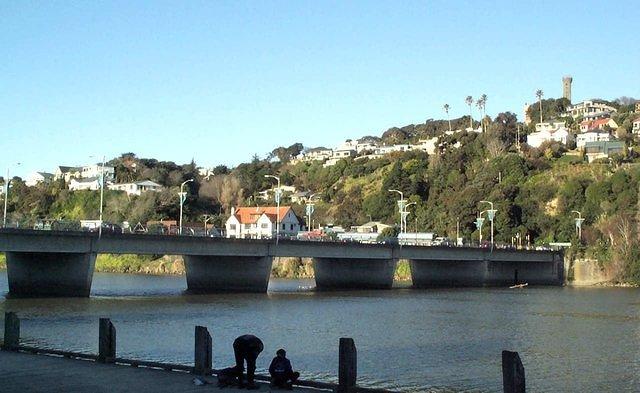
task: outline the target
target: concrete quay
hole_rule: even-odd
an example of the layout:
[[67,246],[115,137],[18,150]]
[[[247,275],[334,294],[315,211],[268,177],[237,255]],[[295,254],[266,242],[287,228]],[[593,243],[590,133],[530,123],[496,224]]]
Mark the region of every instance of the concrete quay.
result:
[[[157,369],[98,363],[93,361],[80,360],[58,357],[6,351],[0,351],[0,392],[91,392],[95,393],[128,392],[146,393],[145,392],[163,393],[191,392],[196,393],[218,391],[215,377],[204,377],[207,381],[211,381],[214,385],[197,386],[193,383],[194,375],[186,372],[166,371]],[[258,392],[271,392],[272,390],[267,383],[257,383],[261,386]],[[231,393],[248,391],[230,387],[226,387],[222,391]],[[300,392],[317,392],[320,390],[297,387],[293,390]]]

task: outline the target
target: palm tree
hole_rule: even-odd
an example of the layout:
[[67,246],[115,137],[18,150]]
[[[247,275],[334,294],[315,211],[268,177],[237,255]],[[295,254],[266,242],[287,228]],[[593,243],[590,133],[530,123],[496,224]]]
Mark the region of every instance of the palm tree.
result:
[[470,127],[473,128],[472,109],[473,100],[472,96],[467,96],[465,100],[465,103],[469,106],[470,112]]
[[542,90],[541,91],[540,89],[536,91],[536,97],[537,97],[539,101],[540,117],[540,123],[544,122],[543,121],[542,104],[542,98],[544,94]]
[[481,117],[481,124],[482,130],[484,133],[484,119],[482,116],[482,114],[484,103],[481,97],[476,101],[476,105],[479,110]]
[[449,104],[444,104],[443,108],[447,115],[448,122],[449,126],[449,132],[453,131],[452,130],[451,127],[451,123],[450,119],[449,112],[450,107]]

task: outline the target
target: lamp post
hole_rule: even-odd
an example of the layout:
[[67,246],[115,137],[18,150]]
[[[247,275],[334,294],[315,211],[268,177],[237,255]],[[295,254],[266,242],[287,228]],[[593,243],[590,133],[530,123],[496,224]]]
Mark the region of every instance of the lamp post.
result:
[[404,232],[403,231],[403,219],[404,205],[405,201],[404,199],[403,192],[398,190],[392,189],[387,190],[390,192],[395,192],[399,194],[400,196],[400,201],[399,199],[398,204],[400,215],[400,233]]
[[484,211],[479,213],[477,218],[475,222],[475,224],[479,232],[479,247],[483,246],[482,245],[482,228],[484,220],[483,216],[482,218]]
[[102,229],[103,215],[103,211],[104,189],[104,171],[105,161],[105,157],[104,154],[102,159],[101,174],[101,179],[100,183],[101,187],[100,196],[99,220],[100,224],[99,229],[99,238],[101,238]]
[[278,243],[280,228],[280,198],[281,184],[280,179],[278,176],[272,175],[264,175],[265,178],[272,178],[276,180],[277,180],[277,189],[275,193],[275,198],[277,207],[276,216],[276,244]]
[[574,219],[575,221],[576,231],[577,229],[578,233],[579,243],[581,243],[581,227],[582,223],[584,220],[581,216],[581,212],[579,211],[573,210],[572,213],[576,213],[578,214],[578,218]]
[[407,233],[407,218],[409,214],[407,208],[412,205],[416,205],[416,202],[412,202],[410,203],[409,203],[404,206],[404,210],[402,214],[403,223],[404,227],[404,233]]
[[182,230],[183,210],[183,205],[186,198],[186,192],[183,191],[184,185],[189,182],[193,182],[195,180],[193,179],[189,179],[181,183],[179,195],[180,201],[180,208],[179,229],[179,235],[182,235]]
[[491,224],[491,249],[493,252],[494,244],[494,220],[496,211],[494,208],[493,202],[482,200],[484,201],[480,201],[480,203],[486,203],[490,204],[490,209],[486,211]]
[[207,232],[207,223],[208,221],[213,219],[214,217],[213,215],[205,214],[204,214],[200,217],[202,217],[204,223],[204,227],[205,237],[208,233]]
[[[4,190],[4,201],[3,222],[3,228],[6,228],[7,224],[7,211],[8,195],[10,184],[10,170],[11,169],[7,168],[7,173],[5,181]],[[18,166],[21,163],[17,163]]]
[[309,232],[312,228],[311,227],[312,220],[311,222],[312,215],[315,209],[314,207],[315,205],[312,200],[312,198],[317,194],[315,193],[311,194],[307,200],[306,204],[307,224],[307,229]]

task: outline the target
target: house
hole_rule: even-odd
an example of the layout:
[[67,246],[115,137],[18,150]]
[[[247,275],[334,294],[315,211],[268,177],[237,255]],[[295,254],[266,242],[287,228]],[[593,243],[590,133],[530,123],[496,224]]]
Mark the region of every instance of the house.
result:
[[609,105],[606,101],[594,99],[595,100],[586,100],[582,102],[567,107],[567,114],[575,118],[579,117],[600,112],[617,112],[616,108]]
[[[270,199],[271,195],[275,195],[276,190],[277,191],[278,187],[274,187],[270,189],[258,192],[258,198],[266,201]],[[296,188],[293,186],[282,185],[281,184],[280,189],[281,196],[284,194],[292,194],[296,192]]]
[[595,130],[597,129],[604,130],[608,127],[613,130],[617,129],[618,127],[617,123],[613,119],[609,118],[600,118],[602,119],[590,120],[585,120],[580,123],[580,128],[581,132],[586,132],[590,130]]
[[36,186],[37,184],[44,183],[50,183],[54,178],[54,174],[49,173],[45,172],[33,172],[33,173],[27,176],[25,182],[26,185],[30,187]]
[[392,226],[385,224],[378,221],[371,221],[359,226],[351,226],[351,232],[364,233],[379,233],[386,229]]
[[574,139],[572,133],[567,130],[563,122],[557,122],[553,123],[540,123],[536,124],[536,131],[527,136],[527,144],[535,148],[540,147],[544,142],[553,141],[559,142],[566,145]]
[[69,182],[72,177],[79,178],[81,177],[82,168],[80,167],[58,166],[54,173],[54,180],[64,179],[65,182]]
[[625,147],[624,142],[618,141],[600,141],[598,142],[587,142],[584,149],[589,163],[590,163],[597,159],[606,158],[614,154],[619,154],[623,152]]
[[305,203],[308,199],[312,192],[308,191],[299,191],[301,192],[296,192],[292,194],[291,193],[290,199],[292,203]]
[[161,185],[150,180],[141,181],[130,183],[109,184],[107,187],[111,190],[123,191],[127,193],[127,195],[140,195],[144,192],[150,191],[157,192],[161,191],[163,188]]
[[576,147],[579,149],[584,149],[586,144],[586,143],[593,142],[609,141],[611,137],[609,133],[605,132],[590,131],[576,135]]
[[96,177],[84,179],[83,178],[77,179],[75,177],[70,180],[68,189],[72,191],[87,190],[100,190],[100,178]]
[[434,154],[436,150],[436,144],[438,140],[438,137],[434,137],[430,139],[420,140],[419,140],[417,145],[413,145],[413,150],[418,150],[423,151],[430,155]]
[[296,236],[298,232],[302,229],[301,221],[297,216],[290,206],[281,206],[278,211],[277,207],[269,206],[271,207],[244,207],[232,208],[231,214],[225,224],[227,238],[242,238],[251,239],[270,238],[275,237],[277,230],[277,219],[279,214],[280,236]]
[[632,124],[633,124],[632,128],[632,132],[635,134],[640,134],[640,117],[636,119],[635,119]]
[[597,112],[583,115],[583,120],[593,120],[609,118],[611,117],[611,112],[605,111],[600,111],[602,112]]
[[[103,174],[103,168],[102,164],[91,165],[82,167],[80,173],[80,177],[85,178],[101,177]],[[115,178],[115,168],[110,166],[104,165],[104,177],[105,181],[113,181]]]

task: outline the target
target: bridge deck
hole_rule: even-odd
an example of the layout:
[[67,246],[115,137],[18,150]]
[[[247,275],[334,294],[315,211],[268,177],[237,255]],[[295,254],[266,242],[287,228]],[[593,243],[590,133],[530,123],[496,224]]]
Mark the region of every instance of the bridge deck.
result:
[[[0,351],[0,392],[91,392],[95,393],[126,392],[135,392],[139,393],[150,392],[210,392],[219,390],[215,385],[197,386],[193,384],[193,375],[186,373],[175,372],[153,369],[95,363],[91,361],[86,361],[30,354]],[[267,384],[262,384],[257,392],[267,392],[272,391]],[[223,392],[246,392],[246,390],[224,388]],[[293,391],[304,392],[318,392],[318,390],[298,388]],[[214,381],[214,377],[208,377],[208,380]]]

